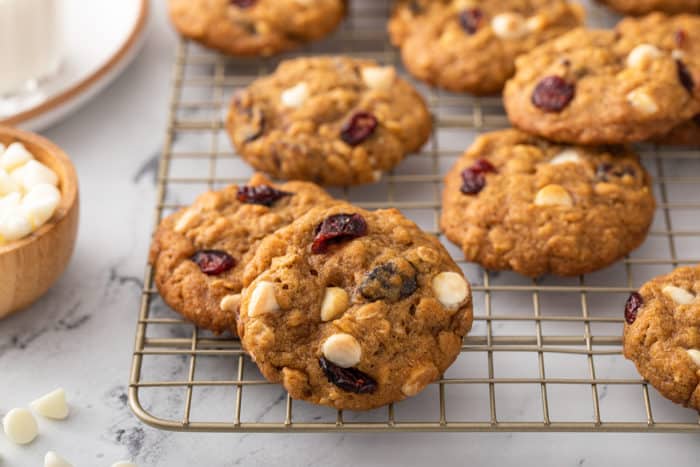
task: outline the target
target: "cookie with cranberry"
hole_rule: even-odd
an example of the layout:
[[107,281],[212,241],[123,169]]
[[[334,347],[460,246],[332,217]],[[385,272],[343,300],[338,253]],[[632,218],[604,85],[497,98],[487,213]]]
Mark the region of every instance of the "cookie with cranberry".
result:
[[332,32],[342,20],[346,11],[346,0],[168,0],[170,17],[175,27],[181,35],[227,54],[237,56],[267,56],[294,49],[308,42],[320,39]]
[[627,15],[643,15],[657,11],[673,14],[687,13],[700,14],[700,0],[599,0],[600,2],[621,13]]
[[573,276],[588,273],[605,267],[622,258],[644,241],[653,218],[655,207],[650,178],[634,153],[623,147],[582,147],[558,145],[517,130],[504,130],[481,136],[457,162],[445,178],[441,227],[449,239],[461,247],[467,260],[478,263],[488,270],[512,270],[527,276],[536,277],[549,273],[562,276]]
[[653,140],[659,144],[689,146],[695,146],[700,145],[700,114],[697,114],[692,120],[674,128],[671,132],[661,137]]
[[391,170],[409,153],[419,150],[431,135],[432,119],[423,99],[411,85],[399,77],[393,67],[383,67],[372,61],[338,57],[311,57],[284,61],[273,74],[259,79],[235,96],[229,113],[227,127],[235,147],[245,160],[254,167],[277,178],[307,180],[326,185],[351,185],[377,181],[383,171]]
[[624,313],[625,321],[623,341],[624,357],[634,362],[640,374],[647,380],[663,395],[672,401],[700,411],[700,266],[679,268],[669,274],[655,278],[643,285],[639,291],[632,293],[626,304]]
[[240,299],[243,271],[262,239],[279,228],[287,225],[313,207],[325,205],[333,202],[323,189],[312,184],[303,182],[291,182],[276,186],[257,174],[244,186],[232,185],[220,191],[211,191],[200,196],[194,204],[173,214],[162,221],[155,234],[150,253],[150,262],[153,266],[155,283],[163,299],[169,306],[199,327],[219,333],[229,330],[235,332],[235,317]]
[[439,378],[460,352],[463,337],[472,325],[472,305],[470,288],[461,271],[435,236],[425,233],[394,209],[370,212],[345,204],[326,208],[318,208],[264,240],[247,268],[238,324],[242,344],[268,380],[281,383],[293,398],[342,409],[362,410],[374,408],[415,395]]
[[430,84],[456,92],[468,92],[481,95],[500,93],[507,79],[514,74],[516,57],[532,49],[537,45],[583,24],[584,10],[577,5],[560,0],[401,0],[396,3],[389,24],[389,30],[392,43],[400,48],[403,61],[407,69],[416,77]]
[[516,76],[507,83],[504,94],[505,107],[512,122],[523,130],[558,141],[581,144],[612,144],[642,141],[668,133],[673,128],[688,121],[700,111],[700,17],[691,15],[668,16],[657,13],[641,18],[628,18],[620,22],[614,31],[577,29],[540,47],[518,59]]

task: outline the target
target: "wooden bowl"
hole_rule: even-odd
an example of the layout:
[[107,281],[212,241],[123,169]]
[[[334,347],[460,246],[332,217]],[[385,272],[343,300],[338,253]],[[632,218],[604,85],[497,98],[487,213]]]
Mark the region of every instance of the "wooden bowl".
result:
[[0,125],[0,143],[8,145],[14,142],[21,142],[33,154],[36,159],[49,167],[58,175],[61,200],[53,217],[33,233],[23,239],[0,246],[0,319],[29,306],[46,292],[63,273],[73,252],[76,239],[79,213],[78,190],[78,179],[74,168],[68,157],[61,149],[41,136]]

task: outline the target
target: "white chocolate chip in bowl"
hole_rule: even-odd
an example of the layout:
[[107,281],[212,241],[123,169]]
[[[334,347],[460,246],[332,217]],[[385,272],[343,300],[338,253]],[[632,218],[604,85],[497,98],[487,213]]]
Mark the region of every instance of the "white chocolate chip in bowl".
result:
[[38,428],[37,423],[30,411],[26,409],[16,408],[8,412],[3,419],[3,428],[5,433],[9,440],[16,444],[22,445],[32,442],[38,434]]
[[347,293],[344,289],[337,287],[328,287],[326,289],[321,307],[321,320],[325,322],[333,320],[344,313],[347,309],[349,305],[349,297]]
[[31,222],[24,214],[21,208],[14,209],[10,209],[6,212],[4,214],[0,213],[0,245],[4,242],[12,242],[23,238],[29,235],[33,230]]
[[567,148],[562,151],[556,155],[550,160],[550,164],[554,165],[558,165],[568,163],[579,163],[583,161],[577,150],[571,148]]
[[46,453],[44,460],[44,467],[73,467],[73,465],[65,459],[63,458],[53,451],[50,451]]
[[651,95],[642,89],[635,89],[627,94],[626,98],[632,107],[646,115],[652,115],[658,112],[658,105]]
[[568,191],[561,186],[556,184],[551,184],[542,188],[537,192],[534,203],[538,206],[554,206],[569,207],[573,206],[573,201],[571,196]]
[[274,313],[280,311],[280,307],[275,295],[275,287],[274,283],[266,281],[260,281],[255,287],[251,294],[248,304],[247,310],[248,316],[254,317],[270,313]]
[[655,46],[650,44],[641,44],[637,46],[628,54],[626,62],[627,66],[633,68],[643,68],[648,66],[653,59],[663,56],[663,52]]
[[523,16],[517,13],[508,12],[496,15],[491,21],[491,26],[495,34],[502,39],[518,39],[528,34],[528,29],[527,24]]
[[322,345],[322,352],[325,358],[340,367],[345,368],[353,367],[359,363],[361,359],[362,351],[360,344],[353,336],[345,333],[332,334]]
[[61,200],[61,195],[59,191],[55,186],[48,184],[41,184],[33,187],[22,200],[20,206],[23,214],[30,222],[33,229],[36,229],[51,219],[55,212]]
[[366,67],[362,69],[362,79],[369,88],[379,90],[389,90],[395,82],[396,78],[396,72],[395,67],[387,66],[385,67]]
[[15,142],[9,145],[0,157],[0,167],[9,172],[25,164],[34,158],[22,143]]
[[697,298],[694,294],[687,290],[682,288],[670,285],[666,285],[668,286],[663,287],[662,292],[670,298],[677,304],[682,305],[686,305],[691,303]]
[[700,367],[700,350],[694,349],[686,349],[686,351],[688,355],[696,366]]
[[19,183],[8,173],[4,169],[0,167],[0,197],[8,195],[8,194],[18,192],[21,188]]
[[40,162],[35,160],[31,160],[22,166],[14,170],[11,174],[15,181],[22,186],[25,191],[29,191],[34,187],[41,184],[47,184],[55,186],[58,184],[58,176],[49,168]]
[[57,420],[62,420],[68,418],[69,410],[66,400],[65,391],[61,388],[59,388],[31,402],[30,406],[34,412],[44,417]]
[[304,82],[302,82],[290,88],[289,88],[282,92],[281,97],[281,101],[284,106],[292,108],[298,108],[302,106],[309,97],[309,92],[308,85]]
[[449,271],[437,274],[432,281],[432,287],[437,299],[448,309],[454,310],[460,307],[465,301],[469,294],[469,286],[466,280],[459,273]]

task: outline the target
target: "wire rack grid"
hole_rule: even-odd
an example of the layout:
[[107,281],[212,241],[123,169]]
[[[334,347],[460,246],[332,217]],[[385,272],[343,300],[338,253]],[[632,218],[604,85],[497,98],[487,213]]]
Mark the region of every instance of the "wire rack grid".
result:
[[[375,185],[331,190],[333,194],[370,209],[397,207],[426,230],[439,236],[474,286],[475,323],[457,360],[441,379],[416,397],[369,412],[343,412],[292,400],[279,386],[266,383],[235,338],[216,336],[194,328],[165,306],[154,287],[150,265],[146,267],[129,387],[129,404],[138,417],[150,425],[166,430],[227,432],[468,431],[700,432],[699,415],[665,400],[636,373],[633,365],[621,356],[622,308],[627,295],[649,278],[683,264],[700,263],[700,150],[641,147],[642,159],[653,177],[659,207],[649,238],[642,248],[608,269],[584,277],[529,280],[512,273],[493,273],[464,262],[458,249],[444,240],[438,228],[442,177],[477,134],[509,126],[499,99],[447,94],[415,83],[427,98],[436,124],[430,143]],[[222,124],[232,94],[259,76],[271,72],[280,59],[232,60],[181,40],[177,50],[168,128],[159,170],[155,221],[193,200],[201,192],[245,181],[252,172],[232,150]],[[293,55],[316,53],[343,54],[374,59],[400,67],[399,57],[387,42],[385,27],[389,2],[356,1],[342,29],[329,40]]]

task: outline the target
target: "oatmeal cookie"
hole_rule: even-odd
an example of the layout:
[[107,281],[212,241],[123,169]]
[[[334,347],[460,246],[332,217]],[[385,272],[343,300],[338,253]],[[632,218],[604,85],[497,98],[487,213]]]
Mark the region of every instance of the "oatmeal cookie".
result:
[[639,291],[631,294],[625,306],[624,349],[625,357],[634,362],[640,374],[647,380],[663,395],[674,402],[690,407],[700,411],[700,298],[700,266],[679,268],[669,274],[655,278],[643,285]]
[[602,3],[619,12],[626,15],[643,15],[657,11],[673,14],[686,13],[700,14],[700,0],[597,0]]
[[362,410],[374,408],[415,395],[440,376],[459,354],[463,337],[472,325],[471,290],[461,271],[435,236],[425,233],[394,209],[370,212],[345,204],[325,208],[318,208],[263,241],[245,272],[245,283],[238,324],[242,344],[268,380],[281,383],[293,398],[342,409]]
[[649,175],[640,164],[637,156],[623,147],[575,147],[558,145],[516,130],[505,130],[481,136],[446,175],[441,226],[447,237],[461,247],[467,260],[475,262],[490,270],[512,270],[527,276],[535,277],[548,273],[564,276],[571,276],[588,273],[609,265],[636,248],[644,241],[653,218],[655,207]]
[[700,114],[697,114],[692,120],[680,125],[667,134],[654,140],[656,142],[660,144],[688,146],[695,146],[700,145]]
[[415,89],[397,75],[394,67],[380,67],[376,62],[343,57],[312,57],[284,61],[272,75],[259,79],[234,98],[229,114],[227,127],[235,147],[245,160],[257,169],[278,178],[307,180],[326,185],[350,185],[377,181],[382,172],[392,169],[409,153],[419,150],[430,136],[432,125],[431,117],[424,101]]

